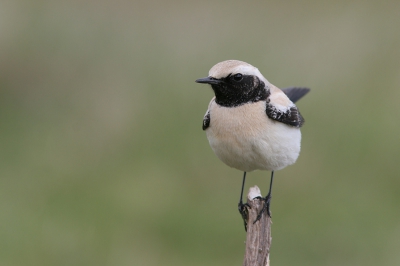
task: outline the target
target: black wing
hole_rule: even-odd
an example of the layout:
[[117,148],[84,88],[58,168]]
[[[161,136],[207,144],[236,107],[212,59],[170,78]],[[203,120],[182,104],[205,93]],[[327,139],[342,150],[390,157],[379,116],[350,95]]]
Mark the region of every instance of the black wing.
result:
[[304,119],[301,115],[298,109],[295,105],[285,111],[280,110],[270,103],[267,103],[266,109],[266,113],[269,118],[286,124],[289,125],[300,128],[304,123]]
[[282,89],[282,90],[293,103],[297,102],[297,101],[309,92],[310,90],[309,88],[295,87],[288,87],[290,88],[286,88]]
[[204,116],[203,121],[202,129],[205,130],[209,127],[210,123],[210,111],[207,111],[206,115]]

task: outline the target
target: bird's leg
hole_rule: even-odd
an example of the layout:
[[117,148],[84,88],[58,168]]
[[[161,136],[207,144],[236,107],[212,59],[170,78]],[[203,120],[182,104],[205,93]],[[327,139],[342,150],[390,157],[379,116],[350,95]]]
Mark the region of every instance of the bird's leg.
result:
[[243,197],[243,193],[245,182],[246,176],[246,172],[244,172],[243,178],[241,191],[240,200],[238,204],[238,208],[239,212],[241,215],[244,222],[245,231],[247,231],[247,225],[248,215],[248,211],[246,207],[250,207],[248,203],[243,204],[242,197]]
[[267,215],[271,218],[270,208],[270,204],[272,196],[272,188],[274,173],[274,171],[272,171],[271,174],[270,186],[269,191],[266,197],[265,198],[261,197],[259,197],[257,198],[264,201],[264,205],[263,208],[258,215],[255,221],[253,222],[255,223],[259,220],[261,219],[262,215],[265,211],[267,211]]

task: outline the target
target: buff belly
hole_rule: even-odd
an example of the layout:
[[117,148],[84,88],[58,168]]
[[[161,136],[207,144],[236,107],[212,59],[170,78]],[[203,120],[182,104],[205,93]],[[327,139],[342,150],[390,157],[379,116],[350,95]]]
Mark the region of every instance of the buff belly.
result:
[[213,101],[209,105],[210,117],[210,127],[205,131],[211,147],[219,159],[229,166],[239,170],[248,172],[256,170],[279,170],[294,163],[298,158],[300,151],[301,134],[300,129],[269,119],[265,113],[266,103],[262,101],[231,108],[219,106]]

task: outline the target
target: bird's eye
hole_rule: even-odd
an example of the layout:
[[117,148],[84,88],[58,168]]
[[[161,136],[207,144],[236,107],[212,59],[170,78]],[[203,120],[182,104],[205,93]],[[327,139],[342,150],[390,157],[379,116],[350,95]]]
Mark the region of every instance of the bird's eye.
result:
[[241,81],[243,77],[242,74],[238,73],[239,74],[235,74],[233,77],[234,80],[237,81]]

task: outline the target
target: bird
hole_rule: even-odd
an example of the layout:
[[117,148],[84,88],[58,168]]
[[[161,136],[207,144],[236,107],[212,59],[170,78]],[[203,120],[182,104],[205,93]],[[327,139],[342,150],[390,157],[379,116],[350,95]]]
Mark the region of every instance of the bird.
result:
[[311,90],[309,88],[299,87],[290,87],[281,90],[266,79],[257,68],[245,62],[237,60],[227,60],[218,63],[210,69],[207,77],[198,79],[194,82],[210,85],[215,95],[211,100],[203,119],[202,128],[205,132],[210,145],[213,151],[220,160],[227,165],[243,172],[242,185],[238,209],[244,221],[245,230],[247,231],[247,211],[248,203],[244,204],[242,200],[246,177],[246,173],[258,170],[266,170],[271,172],[269,191],[265,197],[259,197],[265,204],[253,223],[257,222],[265,211],[271,218],[270,206],[272,195],[272,185],[275,172],[295,163],[300,153],[301,141],[301,128],[305,121],[295,103]]

